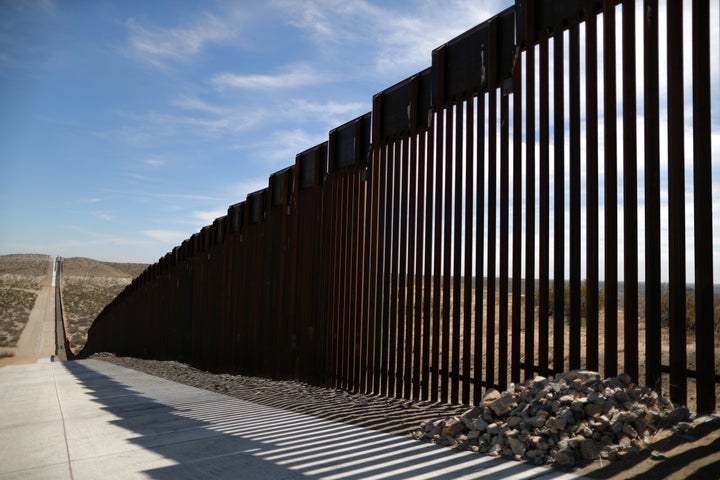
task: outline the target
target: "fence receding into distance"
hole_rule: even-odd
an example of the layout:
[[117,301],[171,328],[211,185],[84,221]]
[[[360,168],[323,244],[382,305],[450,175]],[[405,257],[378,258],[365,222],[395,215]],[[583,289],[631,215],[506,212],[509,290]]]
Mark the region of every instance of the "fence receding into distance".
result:
[[[268,188],[254,193],[152,265],[107,306],[92,325],[83,355],[101,351],[146,358],[180,360],[211,371],[304,380],[312,384],[396,397],[467,403],[478,402],[484,389],[575,368],[587,368],[611,377],[624,370],[643,385],[668,388],[673,401],[687,404],[690,379],[700,413],[716,410],[716,388],[713,272],[710,35],[709,1],[693,0],[691,9],[669,0],[663,16],[656,1],[520,0],[508,9],[432,51],[432,66],[374,96],[371,112],[330,131],[328,141],[298,154],[294,165],[270,176]],[[686,294],[694,287],[695,324],[687,328]],[[691,42],[683,34],[684,18],[690,11]],[[667,289],[669,313],[663,311],[663,290]],[[691,158],[684,142],[692,142]]]

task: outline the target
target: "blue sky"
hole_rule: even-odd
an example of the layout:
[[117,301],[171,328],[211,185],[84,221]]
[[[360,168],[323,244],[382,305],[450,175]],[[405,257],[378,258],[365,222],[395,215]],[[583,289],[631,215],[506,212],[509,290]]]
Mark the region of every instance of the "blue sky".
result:
[[328,130],[371,110],[372,95],[430,65],[431,50],[510,5],[512,1],[448,1],[439,9],[437,2],[408,0],[395,2],[345,1],[106,1],[0,0],[0,206],[0,253],[34,252],[120,261],[153,262],[250,193],[267,185],[268,175],[293,163],[295,154],[327,139]]
[[[441,7],[432,0],[375,1],[309,0],[229,1],[0,0],[0,254],[32,252],[120,261],[153,262],[252,192],[267,186],[269,175],[294,163],[295,154],[326,140],[329,130],[371,110],[371,96],[430,65],[431,50],[513,4],[511,0],[483,1],[450,0]],[[712,75],[714,259],[716,279],[720,278],[720,19],[720,8],[713,2],[711,28]],[[691,55],[687,47],[683,67],[685,74],[686,151],[688,278],[692,282],[692,141]],[[638,159],[642,159],[643,106],[641,65],[642,51],[638,44]],[[663,194],[663,265],[667,266],[668,223],[666,190]],[[640,161],[638,193],[640,220],[644,216],[643,169]],[[690,42],[690,1],[685,1],[685,46]],[[668,65],[660,56],[661,95],[665,94]],[[661,138],[667,138],[666,101],[661,102]],[[623,242],[622,184],[619,188],[619,242]],[[660,40],[664,45],[666,13],[661,1]],[[663,186],[667,185],[667,154],[661,153]],[[637,2],[637,35],[642,33],[641,2]],[[621,78],[621,41],[617,40],[618,83]],[[603,229],[604,188],[600,185],[601,233]],[[622,108],[618,108],[618,141],[622,140]],[[603,116],[602,80],[598,88],[599,112]],[[618,170],[622,176],[622,148],[618,151]],[[642,248],[638,271],[644,276]],[[620,243],[620,266],[625,261]]]

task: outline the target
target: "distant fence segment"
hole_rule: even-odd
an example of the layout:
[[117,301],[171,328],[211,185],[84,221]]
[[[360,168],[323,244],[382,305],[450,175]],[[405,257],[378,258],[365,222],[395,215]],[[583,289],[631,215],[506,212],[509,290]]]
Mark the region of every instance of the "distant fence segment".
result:
[[[208,370],[303,380],[314,384],[397,397],[468,403],[479,401],[482,390],[574,368],[590,368],[611,377],[624,370],[640,383],[669,389],[672,400],[686,404],[691,390],[701,413],[716,409],[715,314],[712,261],[713,255],[709,5],[697,0],[684,12],[681,2],[667,2],[666,25],[659,25],[657,2],[518,0],[515,5],[432,52],[432,66],[374,96],[371,112],[331,131],[328,141],[297,155],[294,165],[270,176],[268,188],[254,193],[147,269],[100,314],[91,328],[84,354],[101,351],[148,358],[181,360]],[[687,325],[688,278],[694,277],[694,325]],[[691,43],[683,42],[684,16],[690,14]],[[688,257],[685,230],[692,225],[694,237]],[[635,15],[642,15],[642,30],[636,31]],[[692,158],[686,158],[686,141],[692,142]],[[692,108],[682,103],[691,91]],[[668,223],[661,222],[663,208],[668,210]],[[690,164],[693,178],[683,178]]]

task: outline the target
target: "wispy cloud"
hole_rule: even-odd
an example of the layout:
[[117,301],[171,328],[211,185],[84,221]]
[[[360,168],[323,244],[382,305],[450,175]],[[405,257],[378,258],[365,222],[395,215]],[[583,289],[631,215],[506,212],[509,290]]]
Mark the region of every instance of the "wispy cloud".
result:
[[224,115],[228,114],[228,108],[221,106],[211,104],[198,98],[186,96],[184,95],[171,102],[172,105],[185,110],[217,115]]
[[154,168],[158,168],[163,166],[166,164],[166,160],[158,157],[152,157],[145,160],[144,163],[149,166]]
[[[230,147],[231,150],[252,152],[254,158],[262,159],[262,163],[269,176],[273,169],[281,168],[294,163],[297,154],[327,139],[327,131],[313,132],[300,128],[282,129],[271,132],[263,136],[261,140],[245,144],[236,144]],[[268,185],[265,179],[265,184],[262,188]]]
[[220,199],[216,196],[191,193],[167,193],[143,190],[126,190],[106,189],[108,193],[118,194],[126,198],[136,198],[140,197],[164,199],[177,200],[208,201],[217,201]]
[[283,70],[273,74],[250,74],[220,73],[212,77],[211,82],[215,88],[221,91],[228,88],[247,89],[260,89],[293,88],[317,85],[329,82],[329,78],[308,65],[300,64],[286,66]]
[[132,57],[159,67],[164,66],[166,61],[185,61],[196,55],[208,44],[221,44],[235,38],[236,32],[233,23],[206,12],[192,25],[186,27],[166,28],[142,26],[137,20],[131,18],[126,21],[128,33],[127,51]]
[[218,198],[214,196],[195,194],[177,194],[167,193],[145,192],[140,192],[140,194],[150,197],[172,199],[191,200],[214,201]]
[[56,2],[52,0],[28,0],[20,2],[3,2],[3,8],[13,8],[17,10],[37,11],[41,12],[46,13],[54,12],[56,8]]
[[106,212],[100,211],[95,211],[91,213],[93,214],[92,215],[102,220],[107,221],[111,221],[117,218],[113,215]]
[[293,108],[293,112],[300,116],[306,117],[311,115],[315,118],[319,117],[326,120],[331,123],[333,127],[345,121],[349,120],[354,116],[361,115],[370,109],[370,102],[338,102],[334,101],[320,102],[315,102],[302,99],[292,101]]
[[214,220],[225,215],[228,211],[225,209],[215,209],[211,210],[198,210],[193,212],[192,215],[193,218],[201,221],[203,226],[212,224]]
[[334,51],[336,55],[343,51],[345,44],[365,44],[368,51],[375,52],[370,61],[372,75],[385,75],[410,74],[431,64],[431,50],[497,13],[511,2],[506,1],[476,2],[461,0],[451,0],[440,9],[435,2],[418,2],[413,4],[411,9],[394,6],[379,6],[363,0],[353,2],[314,0],[302,2],[292,2],[288,0],[279,0],[274,3],[277,11],[286,16],[286,22],[305,32],[321,49]]
[[258,177],[254,178],[248,178],[242,181],[237,182],[227,187],[228,197],[232,199],[231,202],[234,204],[245,200],[248,194],[258,191],[268,186],[268,177]]
[[179,139],[187,142],[204,137],[214,137],[220,135],[233,135],[254,128],[272,114],[264,105],[243,109],[239,107],[234,109],[219,107],[198,100],[186,101],[178,105],[175,101],[172,106],[179,107],[183,110],[169,108],[164,111],[160,109],[143,113],[133,113],[119,112],[118,115],[126,122],[122,126],[109,130],[95,132],[96,137],[106,140],[117,140],[133,146],[155,146],[170,138],[177,147]]
[[164,243],[168,243],[179,244],[183,241],[189,236],[188,232],[169,230],[143,230],[141,233],[145,236],[153,240],[159,241]]

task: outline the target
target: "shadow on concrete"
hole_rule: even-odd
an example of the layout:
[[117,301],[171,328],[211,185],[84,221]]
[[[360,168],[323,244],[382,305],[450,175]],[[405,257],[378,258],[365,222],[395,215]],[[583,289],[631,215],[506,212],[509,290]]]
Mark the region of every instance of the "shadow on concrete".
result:
[[158,479],[199,478],[259,478],[268,479],[317,478],[340,479],[395,478],[557,478],[563,474],[551,470],[465,452],[453,451],[401,437],[265,406],[163,380],[144,374],[93,360],[63,363],[64,367],[76,378],[102,409],[115,417],[110,423],[129,432],[125,452],[112,452],[111,460],[115,462],[127,455],[130,464],[139,447],[173,463],[143,468],[142,474]]
[[[645,450],[610,463],[603,467],[584,473],[587,477],[604,479],[615,478],[646,480],[673,478],[711,479],[715,480],[720,478],[720,417],[715,417],[698,425],[684,433],[676,433],[649,446]],[[652,451],[663,454],[655,457],[651,456]]]

